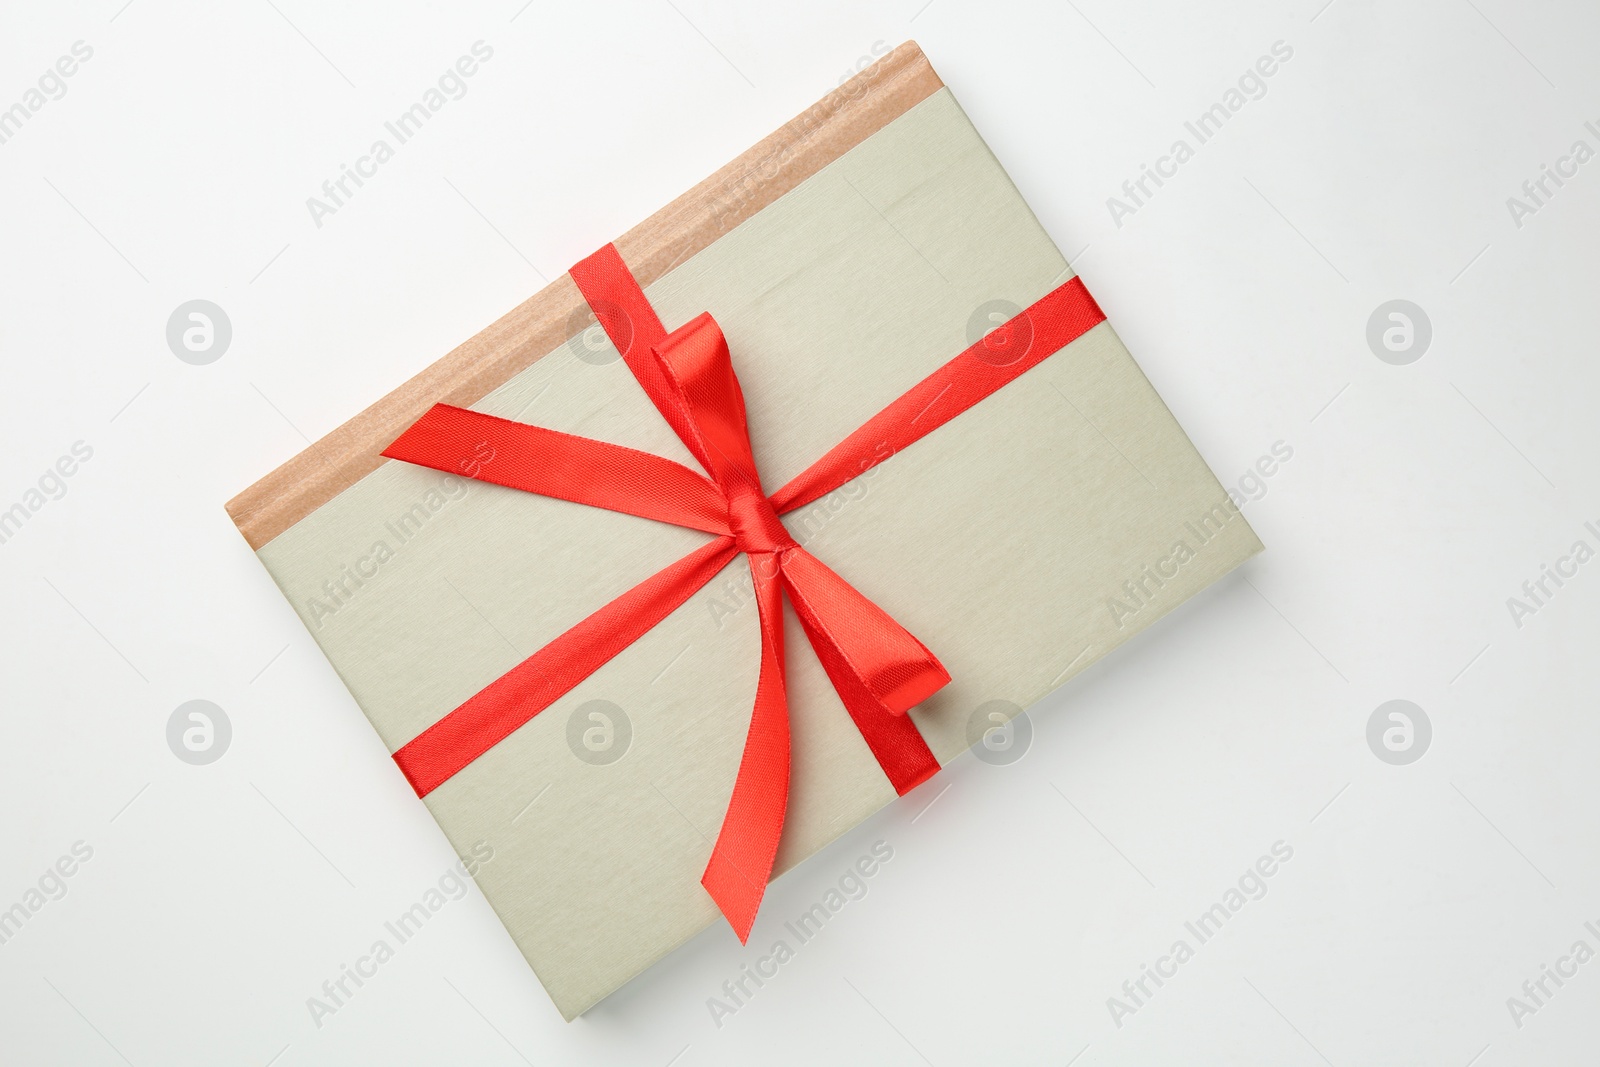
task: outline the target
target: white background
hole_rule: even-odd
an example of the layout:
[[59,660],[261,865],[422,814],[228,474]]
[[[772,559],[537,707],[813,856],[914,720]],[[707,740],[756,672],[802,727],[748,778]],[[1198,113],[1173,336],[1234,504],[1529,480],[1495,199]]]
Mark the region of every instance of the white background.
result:
[[[1589,962],[1518,1026],[1506,1001],[1600,922],[1597,561],[1516,626],[1506,601],[1600,522],[1593,345],[1600,162],[1591,162],[1518,228],[1505,202],[1600,120],[1599,11],[1576,0],[1266,0],[751,4],[732,0],[320,5],[298,0],[109,0],[0,11],[0,109],[82,39],[94,56],[0,151],[0,510],[17,502],[79,440],[94,454],[1,550],[0,909],[13,905],[78,840],[94,855],[0,950],[0,1060],[7,1064],[938,1064],[1575,1064],[1595,1058],[1600,962]],[[574,1024],[563,1023],[479,895],[454,902],[320,1028],[305,1003],[447,868],[450,849],[221,507],[222,503],[808,105],[874,49],[917,38],[1223,482],[1234,486],[1279,440],[1294,451],[1245,509],[1268,551],[1031,711],[1033,746],[1010,767],[963,760],[774,886],[748,951],[716,927]],[[304,203],[480,38],[495,54],[423,131],[319,229]],[[706,1002],[880,838],[895,854],[854,901],[732,1017],[715,1026]],[[1294,56],[1158,193],[1117,227],[1108,200],[1280,39]],[[1114,1022],[1107,1004],[1280,839],[1294,857],[1135,1013]],[[232,346],[207,367],[179,362],[164,338],[168,315],[195,297],[215,301],[233,322]],[[196,697],[225,708],[234,733],[223,759],[191,767],[167,748],[168,716]],[[1410,366],[1380,362],[1365,339],[1373,309],[1401,297],[1426,310],[1433,342]],[[1421,706],[1434,733],[1422,760],[1394,767],[1367,746],[1368,716],[1396,697]]]

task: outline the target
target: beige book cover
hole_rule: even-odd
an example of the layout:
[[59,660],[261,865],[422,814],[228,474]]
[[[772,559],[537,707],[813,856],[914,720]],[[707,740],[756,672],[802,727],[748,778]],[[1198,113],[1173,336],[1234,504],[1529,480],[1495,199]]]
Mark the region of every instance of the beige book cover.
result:
[[[959,756],[1001,716],[1023,710],[1262,547],[1112,329],[1103,322],[964,414],[785,522],[795,539],[927,644],[954,680],[910,714],[941,764]],[[708,310],[725,331],[745,396],[756,460],[769,493],[987,330],[1071,278],[1073,272],[916,45],[906,44],[616,243],[669,330]],[[564,277],[229,504],[230,513],[392,752],[586,615],[706,542],[708,535],[380,459],[377,453],[436,401],[695,462],[661,419]],[[495,856],[475,877],[564,1016],[574,1018],[720,917],[700,882],[732,788],[755,690],[760,636],[742,557],[661,624],[423,800],[460,854],[485,841]],[[782,873],[896,798],[790,613],[785,619],[793,754],[790,804],[776,871]]]

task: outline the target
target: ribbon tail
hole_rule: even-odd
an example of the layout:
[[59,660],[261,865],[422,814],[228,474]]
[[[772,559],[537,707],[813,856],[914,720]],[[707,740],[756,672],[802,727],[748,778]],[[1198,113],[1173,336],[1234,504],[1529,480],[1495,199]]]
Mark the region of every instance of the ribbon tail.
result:
[[881,609],[804,549],[792,548],[783,557],[783,579],[791,602],[819,659],[851,717],[897,793],[903,795],[936,773],[941,766],[906,711],[934,694],[951,680],[947,671],[924,645]]
[[749,555],[762,632],[762,659],[750,725],[730,803],[701,882],[742,942],[746,943],[771,874],[783,828],[790,778],[790,736],[784,666],[782,595],[777,557],[769,552]]

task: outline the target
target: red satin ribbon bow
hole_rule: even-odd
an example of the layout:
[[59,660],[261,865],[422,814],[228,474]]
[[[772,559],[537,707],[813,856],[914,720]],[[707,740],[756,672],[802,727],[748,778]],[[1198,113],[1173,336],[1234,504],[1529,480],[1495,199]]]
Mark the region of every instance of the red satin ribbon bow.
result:
[[[821,663],[869,747],[898,793],[905,794],[940,768],[907,712],[951,680],[942,665],[914,636],[793,540],[778,517],[821,498],[952,419],[1105,319],[1078,278],[1068,281],[921,381],[777,492],[766,496],[752,455],[744,402],[722,331],[706,312],[668,334],[614,246],[608,245],[572,269],[571,275],[634,376],[709,477],[673,461],[639,451],[441,404],[434,407],[384,451],[384,456],[485,481],[716,534],[717,538],[600,609],[516,666],[394,753],[395,760],[421,797],[435,789],[578,684],[689,599],[741,552],[749,557],[762,634],[762,658],[749,730],[728,810],[701,882],[743,942],[747,939],[771,872],[782,831],[789,787],[789,725],[785,688],[782,600],[786,593]],[[485,441],[493,448],[493,463],[469,462]]]

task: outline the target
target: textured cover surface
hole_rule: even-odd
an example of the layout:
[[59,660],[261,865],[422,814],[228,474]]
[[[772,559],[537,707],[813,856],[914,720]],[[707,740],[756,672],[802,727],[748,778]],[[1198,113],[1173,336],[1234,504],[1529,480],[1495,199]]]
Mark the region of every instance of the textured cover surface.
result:
[[[787,523],[797,539],[934,649],[956,680],[912,715],[942,762],[968,747],[974,710],[995,700],[1025,707],[1254,552],[1261,546],[1114,334],[1104,323],[1004,390]],[[1072,273],[949,93],[940,89],[645,288],[669,329],[708,309],[726,332],[745,391],[757,460],[770,491],[969,342],[991,312],[1028,305]],[[755,684],[758,633],[742,558],[659,627],[425,800],[457,848],[488,840],[497,858],[478,875],[481,887],[566,1017],[574,1017],[717,918],[698,882],[730,792]],[[259,547],[259,554],[392,750],[512,665],[608,600],[703,542],[704,535],[387,462]],[[895,798],[791,618],[788,638],[795,778],[779,871],[805,857]],[[481,410],[633,446],[693,464],[596,329],[560,344],[473,405]],[[610,701],[615,762],[596,762],[579,741],[593,700]]]

